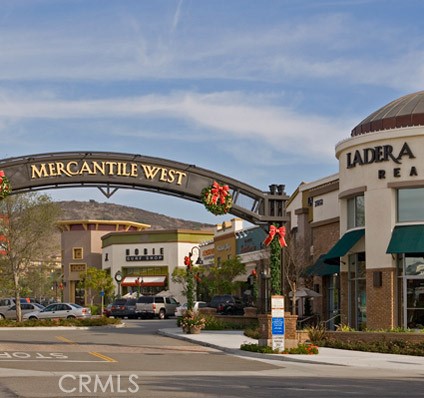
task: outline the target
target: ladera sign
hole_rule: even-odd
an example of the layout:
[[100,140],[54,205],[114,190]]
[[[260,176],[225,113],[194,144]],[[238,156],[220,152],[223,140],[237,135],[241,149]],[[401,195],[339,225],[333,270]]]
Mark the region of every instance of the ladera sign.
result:
[[405,156],[410,159],[414,159],[415,157],[412,151],[407,143],[405,142],[399,152],[395,152],[392,145],[385,145],[366,148],[352,152],[347,153],[347,168],[353,168],[359,165],[359,166],[383,162],[392,161],[397,164],[402,164],[402,160]]
[[85,161],[72,161],[64,162],[60,161],[35,164],[31,164],[31,179],[38,179],[54,177],[97,176],[97,175],[106,176],[114,176],[134,178],[136,179],[143,178],[149,180],[155,180],[167,183],[174,183],[177,185],[181,185],[188,174],[183,171],[171,168],[148,164],[133,162],[109,161],[83,160]]

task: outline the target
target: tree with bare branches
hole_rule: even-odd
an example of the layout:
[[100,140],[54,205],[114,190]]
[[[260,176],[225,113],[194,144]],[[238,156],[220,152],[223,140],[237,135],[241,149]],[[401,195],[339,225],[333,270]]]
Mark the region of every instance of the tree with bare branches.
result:
[[284,250],[284,260],[283,273],[284,277],[287,282],[292,293],[292,314],[296,315],[296,292],[305,274],[305,270],[310,264],[308,247],[303,237],[296,236],[294,232],[289,232],[286,236],[287,245]]
[[55,241],[52,237],[59,214],[59,206],[51,201],[49,196],[32,193],[12,195],[0,200],[0,234],[2,238],[2,255],[0,255],[0,263],[2,283],[12,282],[16,304],[16,313],[18,321],[22,321],[22,315],[20,303],[21,291],[21,279],[34,263],[39,263],[58,251]]

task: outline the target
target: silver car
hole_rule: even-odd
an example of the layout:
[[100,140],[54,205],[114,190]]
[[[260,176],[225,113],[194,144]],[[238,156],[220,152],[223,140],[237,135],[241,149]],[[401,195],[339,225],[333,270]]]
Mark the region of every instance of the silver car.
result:
[[41,310],[27,313],[23,317],[23,319],[50,319],[65,318],[69,319],[76,318],[91,318],[91,310],[88,308],[80,306],[76,304],[70,303],[55,303],[48,306]]
[[[36,303],[22,303],[20,304],[22,313],[24,315],[31,312],[43,310],[45,307],[40,304]],[[5,319],[16,320],[16,305],[13,305],[6,309],[4,309],[0,310],[0,319]]]

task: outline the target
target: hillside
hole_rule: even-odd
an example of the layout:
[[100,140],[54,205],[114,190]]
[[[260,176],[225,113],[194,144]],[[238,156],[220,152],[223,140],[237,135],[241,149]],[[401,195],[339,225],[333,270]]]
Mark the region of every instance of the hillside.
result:
[[132,207],[108,203],[100,203],[91,199],[90,201],[61,201],[57,202],[60,206],[62,210],[61,220],[84,220],[88,219],[93,220],[123,220],[143,223],[151,225],[151,229],[157,230],[174,229],[188,229],[199,230],[212,229],[214,225],[187,220],[174,218],[164,215]]

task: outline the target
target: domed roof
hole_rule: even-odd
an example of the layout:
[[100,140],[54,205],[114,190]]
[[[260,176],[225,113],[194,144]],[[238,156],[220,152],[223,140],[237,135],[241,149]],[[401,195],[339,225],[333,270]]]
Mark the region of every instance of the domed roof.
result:
[[383,130],[415,126],[424,125],[424,91],[418,92],[404,96],[390,103],[376,111],[366,118],[352,130],[351,135],[353,137],[371,132],[375,132]]

